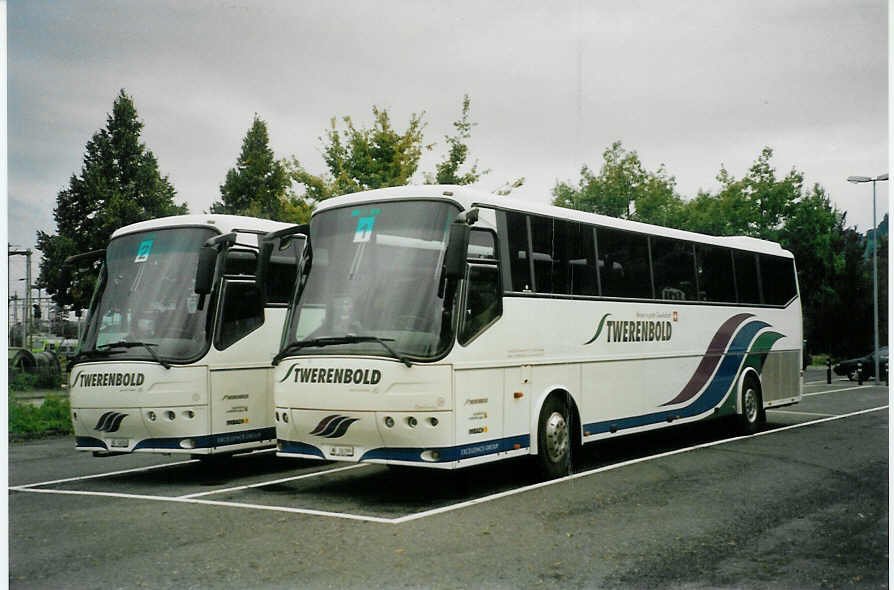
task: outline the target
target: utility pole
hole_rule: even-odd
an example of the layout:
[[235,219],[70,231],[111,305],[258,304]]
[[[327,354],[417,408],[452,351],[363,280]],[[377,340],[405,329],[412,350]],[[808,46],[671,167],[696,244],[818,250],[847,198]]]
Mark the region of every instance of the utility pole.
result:
[[24,329],[23,336],[23,346],[30,350],[31,346],[31,261],[32,252],[29,248],[25,250],[8,250],[8,256],[17,255],[24,255],[26,258],[25,297],[25,301],[23,325]]

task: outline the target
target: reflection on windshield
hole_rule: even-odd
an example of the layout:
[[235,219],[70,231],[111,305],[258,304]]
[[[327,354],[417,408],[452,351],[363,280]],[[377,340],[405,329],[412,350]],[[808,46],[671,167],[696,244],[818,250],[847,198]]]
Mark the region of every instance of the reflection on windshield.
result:
[[[198,297],[194,292],[194,282],[199,248],[205,240],[214,235],[213,230],[197,228],[173,228],[122,236],[112,241],[107,251],[104,279],[98,290],[88,325],[83,351],[97,351],[112,343],[144,343],[138,346],[120,347],[113,349],[115,359],[158,357],[171,360],[188,360],[200,354],[206,348],[205,331],[206,311],[197,309]],[[153,346],[154,355],[146,351],[146,344]]]
[[[449,325],[442,327],[442,322],[449,322],[449,315],[443,313],[443,301],[438,296],[438,286],[449,224],[460,210],[447,202],[425,201],[403,201],[367,204],[324,211],[315,216],[311,227],[313,259],[311,271],[300,297],[300,302],[291,317],[284,340],[285,345],[298,341],[354,335],[383,339],[399,354],[417,358],[431,358],[440,355],[449,344]],[[383,351],[380,343],[356,340],[324,347],[303,346],[295,354],[357,354],[381,356]]]

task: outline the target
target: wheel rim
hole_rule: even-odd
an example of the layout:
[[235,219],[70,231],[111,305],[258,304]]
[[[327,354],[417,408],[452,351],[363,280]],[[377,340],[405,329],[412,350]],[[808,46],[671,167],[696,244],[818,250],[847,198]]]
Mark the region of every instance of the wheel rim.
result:
[[545,439],[546,453],[550,460],[557,463],[567,453],[569,440],[567,423],[563,415],[558,412],[553,412],[546,421],[545,430]]
[[747,388],[744,394],[743,401],[744,413],[746,420],[750,423],[756,422],[758,413],[757,398],[755,390],[751,388]]

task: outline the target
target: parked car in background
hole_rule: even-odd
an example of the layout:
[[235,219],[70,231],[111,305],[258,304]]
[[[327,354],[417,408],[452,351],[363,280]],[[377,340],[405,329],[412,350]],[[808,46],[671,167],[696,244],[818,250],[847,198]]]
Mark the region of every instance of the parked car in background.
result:
[[[833,370],[837,375],[846,376],[851,380],[857,380],[857,371],[858,363],[862,363],[863,369],[863,377],[866,378],[874,377],[874,370],[875,366],[874,359],[874,352],[871,352],[864,356],[852,359],[841,361],[833,366]],[[879,347],[879,370],[881,379],[886,377],[886,366],[888,362],[888,346]]]

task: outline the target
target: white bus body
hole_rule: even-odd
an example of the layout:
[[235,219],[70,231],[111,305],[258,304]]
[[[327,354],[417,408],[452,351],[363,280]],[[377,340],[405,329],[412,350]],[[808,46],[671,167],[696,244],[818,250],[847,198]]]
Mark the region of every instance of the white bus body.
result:
[[[764,409],[800,401],[802,322],[793,258],[777,244],[745,237],[712,237],[549,206],[539,206],[458,187],[427,186],[381,189],[327,200],[316,210],[310,227],[308,273],[290,309],[274,374],[275,417],[279,456],[453,468],[533,453],[553,476],[567,467],[574,444],[737,413],[747,431],[759,427]],[[453,306],[442,308],[451,295],[450,281],[443,280],[450,222],[461,212],[477,209],[464,275],[453,288]]]
[[[94,452],[98,456],[136,452],[186,453],[201,456],[273,446],[275,433],[272,421],[272,360],[282,328],[292,283],[269,286],[279,291],[264,308],[254,278],[260,237],[269,232],[290,226],[283,223],[230,215],[188,215],[162,218],[129,225],[114,232],[103,256],[103,265],[78,352],[70,369],[69,387],[77,450]],[[200,249],[209,239],[232,238],[212,251],[213,289],[205,297],[194,292]],[[281,276],[294,275],[294,266]]]

